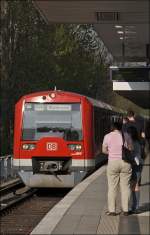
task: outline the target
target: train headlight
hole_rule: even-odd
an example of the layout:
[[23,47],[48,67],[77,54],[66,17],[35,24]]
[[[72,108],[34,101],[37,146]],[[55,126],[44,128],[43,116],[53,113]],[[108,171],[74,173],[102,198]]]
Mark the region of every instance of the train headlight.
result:
[[51,93],[49,94],[50,98],[55,98],[56,96],[56,94],[55,93]]
[[79,144],[77,144],[76,147],[76,151],[81,151],[82,150],[82,146]]
[[71,151],[81,151],[82,150],[82,146],[79,144],[69,144],[68,146]]
[[23,150],[28,150],[28,144],[23,144],[22,147]]
[[22,147],[23,150],[34,150],[36,148],[36,144],[23,144]]
[[32,150],[36,148],[36,144],[29,144],[29,149]]
[[69,144],[68,146],[71,151],[74,151],[75,149],[75,145],[73,144]]

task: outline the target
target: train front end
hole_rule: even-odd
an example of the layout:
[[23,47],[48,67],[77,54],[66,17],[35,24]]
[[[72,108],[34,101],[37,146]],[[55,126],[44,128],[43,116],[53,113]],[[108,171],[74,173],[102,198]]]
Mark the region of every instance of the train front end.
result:
[[32,94],[24,97],[16,104],[15,117],[14,146],[14,165],[18,170],[19,175],[25,184],[30,187],[72,187],[82,180],[87,172],[87,168],[85,156],[86,149],[85,148],[83,138],[84,131],[83,124],[82,101],[80,96],[67,94],[63,92],[53,91],[42,93]]

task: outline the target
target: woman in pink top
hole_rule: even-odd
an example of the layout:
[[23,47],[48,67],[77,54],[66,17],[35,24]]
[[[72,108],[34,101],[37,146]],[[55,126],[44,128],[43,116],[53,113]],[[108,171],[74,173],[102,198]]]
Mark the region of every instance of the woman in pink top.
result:
[[[116,214],[116,197],[118,189],[119,184],[120,182],[121,198],[123,214],[124,215],[128,215],[129,213],[130,188],[130,181],[131,177],[132,169],[130,164],[122,160],[122,150],[123,140],[121,130],[121,124],[117,122],[114,122],[111,129],[112,131],[104,136],[103,144],[102,149],[103,153],[108,154],[107,178],[108,180],[108,210],[107,214],[110,215],[115,216]],[[130,149],[130,143],[126,143],[129,147]]]

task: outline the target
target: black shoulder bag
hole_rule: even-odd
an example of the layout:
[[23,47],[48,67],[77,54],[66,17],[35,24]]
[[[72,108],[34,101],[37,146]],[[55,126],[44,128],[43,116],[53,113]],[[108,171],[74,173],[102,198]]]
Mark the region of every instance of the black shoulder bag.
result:
[[122,134],[123,141],[122,150],[122,160],[124,160],[124,161],[129,163],[133,165],[135,161],[134,162],[134,157],[131,150],[128,149],[125,145],[125,141],[123,133]]

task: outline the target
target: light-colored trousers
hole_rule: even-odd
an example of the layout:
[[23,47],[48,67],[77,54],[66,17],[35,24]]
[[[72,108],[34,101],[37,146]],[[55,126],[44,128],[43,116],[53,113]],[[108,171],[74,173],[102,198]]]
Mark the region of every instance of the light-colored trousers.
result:
[[129,204],[131,192],[130,187],[130,182],[132,171],[131,165],[121,159],[117,160],[109,160],[108,163],[107,169],[108,187],[108,208],[109,212],[115,212],[116,210],[116,199],[119,183],[120,185],[121,197],[122,209],[125,213],[126,212],[129,210]]

